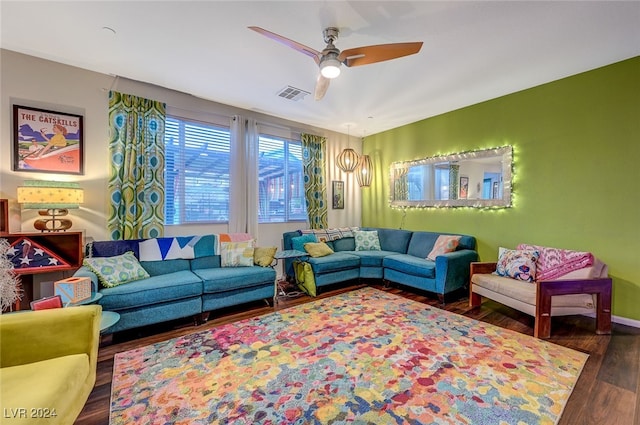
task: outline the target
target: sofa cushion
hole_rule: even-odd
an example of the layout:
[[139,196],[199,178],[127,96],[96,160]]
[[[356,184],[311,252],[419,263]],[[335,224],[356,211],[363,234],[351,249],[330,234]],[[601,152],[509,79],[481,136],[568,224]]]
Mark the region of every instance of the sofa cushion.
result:
[[179,271],[132,282],[127,284],[111,288],[105,288],[100,291],[103,295],[99,303],[106,310],[114,310],[125,309],[171,301],[191,297],[196,297],[202,295],[202,280],[195,274],[191,271]]
[[292,249],[304,252],[304,245],[305,243],[314,242],[319,242],[314,234],[305,234],[305,235],[294,237],[291,240],[292,245]]
[[360,264],[360,258],[357,256],[347,252],[335,252],[335,253],[327,256],[315,258],[310,258],[307,260],[312,266],[315,275],[343,270],[359,268]]
[[189,260],[179,259],[175,259],[173,260],[149,261],[140,261],[140,263],[144,269],[148,272],[150,276],[154,276],[185,270],[190,270],[190,264]]
[[385,257],[383,261],[383,266],[400,272],[419,277],[431,278],[435,278],[435,262],[424,258],[420,258],[407,254],[393,254]]
[[345,237],[334,241],[332,241],[329,245],[335,252],[342,251],[355,251],[355,237]]
[[272,268],[255,266],[250,267],[234,268],[224,268],[202,269],[194,270],[195,274],[203,280],[203,293],[209,293],[224,292],[230,290],[249,287],[264,284],[274,284],[276,276],[275,272]]
[[383,250],[379,251],[354,251],[349,253],[355,255],[360,258],[360,267],[382,267],[384,258],[389,255],[397,254],[396,252],[386,251]]
[[373,230],[371,231],[354,231],[355,243],[355,251],[381,251],[380,243],[377,230]]
[[[40,419],[41,423],[63,423],[65,415],[72,414],[74,410],[81,411],[76,404],[84,398],[87,376],[91,373],[88,354],[74,354],[42,361],[9,367],[2,368],[1,372],[2,398],[2,405],[8,409],[9,407],[44,408],[55,409],[56,417],[52,420]],[[34,417],[33,422],[24,421],[19,423],[39,423],[38,419]],[[68,423],[72,423],[74,418],[67,417]]]
[[399,253],[407,253],[407,249],[413,232],[405,230],[396,229],[368,228],[364,230],[377,230],[381,249],[383,251],[391,251]]
[[[474,274],[471,279],[473,284],[533,306],[536,304],[536,297],[537,285],[527,282],[493,274]],[[594,302],[593,295],[589,294],[569,294],[571,295],[552,296],[552,308],[567,307],[594,308]]]
[[212,256],[207,256],[199,258],[194,259],[190,261],[191,270],[195,271],[199,269],[216,268],[221,268],[221,259],[219,255],[210,255]]
[[121,255],[110,257],[103,257],[85,258],[82,263],[96,274],[103,286],[108,287],[114,287],[122,284],[149,277],[148,273],[139,263],[133,252],[129,251]]
[[436,233],[428,232],[413,232],[412,236],[407,249],[407,254],[424,259],[425,259],[429,253],[433,248],[437,239],[440,234]]

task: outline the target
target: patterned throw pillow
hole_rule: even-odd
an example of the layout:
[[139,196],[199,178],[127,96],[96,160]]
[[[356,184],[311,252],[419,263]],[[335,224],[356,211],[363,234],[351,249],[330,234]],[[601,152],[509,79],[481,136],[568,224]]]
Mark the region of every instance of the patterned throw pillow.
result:
[[310,242],[304,244],[304,248],[307,253],[312,257],[321,257],[329,255],[335,252],[324,242],[318,242],[316,243]]
[[264,267],[270,266],[273,262],[277,249],[277,247],[255,247],[254,249],[253,258],[254,264]]
[[437,239],[431,252],[427,255],[426,259],[433,261],[435,261],[436,257],[443,254],[455,251],[459,243],[461,236],[451,235],[439,235]]
[[380,251],[381,249],[377,230],[371,231],[363,231],[354,231],[355,243],[355,251]]
[[82,264],[95,273],[103,286],[109,288],[133,281],[151,277],[147,271],[142,267],[131,250],[121,255],[110,257],[97,257],[85,258]]
[[305,252],[304,248],[304,244],[306,243],[313,242],[318,242],[318,240],[315,234],[304,234],[304,235],[292,238],[292,249],[295,250]]
[[499,258],[497,263],[496,274],[500,276],[504,276],[528,282],[534,282],[536,277],[536,266],[539,256],[539,252],[532,250],[512,250],[501,247],[499,249]]
[[253,266],[254,250],[254,240],[242,242],[221,242],[221,267],[242,267]]

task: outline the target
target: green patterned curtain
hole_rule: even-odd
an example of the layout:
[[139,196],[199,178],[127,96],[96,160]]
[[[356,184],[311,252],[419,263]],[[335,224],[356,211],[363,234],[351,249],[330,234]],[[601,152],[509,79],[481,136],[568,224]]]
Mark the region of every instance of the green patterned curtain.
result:
[[449,199],[454,200],[458,199],[459,184],[458,180],[459,174],[459,165],[455,164],[450,164],[449,175]]
[[304,186],[308,217],[311,229],[320,229],[327,228],[327,190],[325,182],[325,152],[326,138],[308,134],[301,134],[303,154]]
[[164,136],[166,107],[164,103],[117,92],[111,91],[109,97],[110,146],[111,173],[108,185],[110,196],[110,209],[107,225],[112,240],[122,240],[159,237],[164,235]]

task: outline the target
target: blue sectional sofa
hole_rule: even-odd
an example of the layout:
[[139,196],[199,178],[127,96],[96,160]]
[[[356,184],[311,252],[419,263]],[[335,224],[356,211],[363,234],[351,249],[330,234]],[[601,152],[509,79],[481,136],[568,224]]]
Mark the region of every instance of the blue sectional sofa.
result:
[[[75,272],[74,276],[82,276],[91,278],[93,286],[102,296],[99,302],[104,311],[113,311],[120,314],[120,320],[106,332],[111,333],[133,328],[191,316],[206,320],[210,311],[226,307],[263,299],[273,301],[276,272],[270,267],[251,266],[245,267],[221,267],[221,258],[211,250],[212,241],[209,248],[199,251],[195,249],[195,258],[187,259],[168,259],[152,261],[138,261],[150,277],[137,280],[113,287],[102,287],[96,274],[87,266],[83,266]],[[118,241],[96,241],[86,246],[85,257],[114,257],[130,251],[140,260],[140,244],[148,239]],[[209,238],[213,241],[213,234],[202,238]]]
[[[356,244],[353,236],[340,237],[339,239],[325,241],[335,253],[321,257],[310,257],[305,260],[311,264],[315,281],[317,287],[344,282],[356,279],[380,279],[435,293],[443,303],[445,295],[467,286],[469,282],[470,263],[478,260],[478,255],[475,249],[476,240],[473,236],[461,235],[456,250],[436,257],[434,261],[426,259],[440,235],[454,235],[456,234],[377,228],[363,228],[359,230],[377,231],[379,240],[380,250],[356,250]],[[283,233],[284,250],[294,249],[294,238],[302,236],[301,231]],[[285,272],[288,278],[294,279],[293,260],[286,260],[285,265]]]

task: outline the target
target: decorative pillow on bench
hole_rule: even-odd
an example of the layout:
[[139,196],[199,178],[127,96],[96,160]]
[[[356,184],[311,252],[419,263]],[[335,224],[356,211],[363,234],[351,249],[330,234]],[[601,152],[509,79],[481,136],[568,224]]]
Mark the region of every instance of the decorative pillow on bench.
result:
[[534,250],[513,250],[499,247],[499,258],[497,263],[496,274],[500,276],[504,276],[528,282],[534,282],[536,279],[536,264],[539,258],[539,252]]

